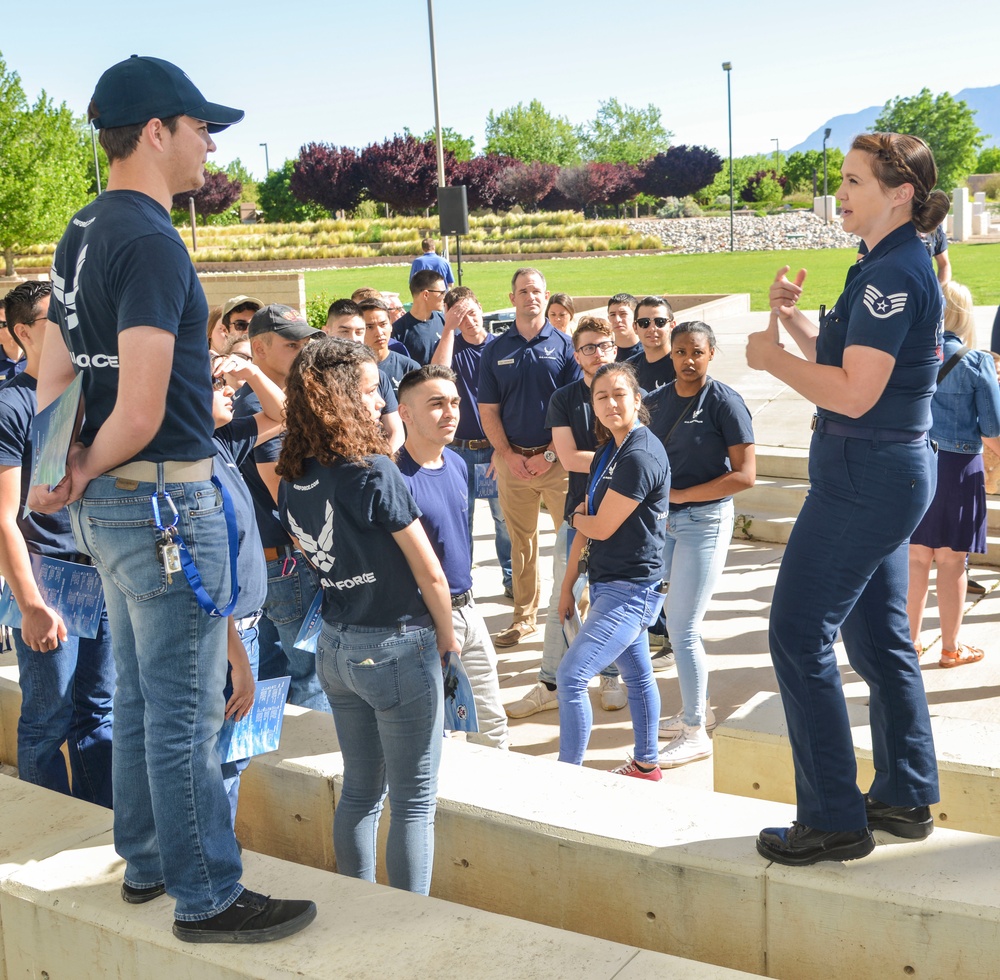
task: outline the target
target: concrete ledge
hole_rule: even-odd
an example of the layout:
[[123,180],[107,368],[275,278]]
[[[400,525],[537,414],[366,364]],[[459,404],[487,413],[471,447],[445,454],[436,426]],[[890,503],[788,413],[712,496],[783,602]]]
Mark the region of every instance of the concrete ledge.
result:
[[18,669],[15,655],[12,653],[3,657],[4,661],[11,660],[0,667],[0,763],[16,767],[17,761],[17,724],[20,713],[21,695],[18,679]]
[[[977,721],[932,715],[942,800],[931,809],[937,826],[1000,837],[1000,737],[1000,726]],[[714,787],[717,792],[788,803],[795,800],[793,765],[780,695],[761,691],[717,728],[714,734]],[[874,775],[867,707],[847,702],[858,763],[858,785],[867,789]]]
[[[486,963],[491,978],[574,977],[643,980],[656,977],[735,978],[743,974],[466,908],[244,852],[246,880],[268,894],[310,897],[318,904],[318,920],[305,931],[280,942],[251,947],[182,944],[171,935],[172,905],[167,897],[142,906],[126,906],[118,896],[124,864],[114,852],[106,826],[110,814],[83,803],[76,806],[92,812],[88,840],[75,831],[63,840],[67,848],[6,869],[0,881],[0,913],[7,977],[40,976],[86,980],[108,977],[183,977],[195,980],[238,980],[242,978],[382,978],[388,976],[431,978],[478,974]],[[8,837],[17,827],[32,828],[18,835],[34,833],[36,847],[56,838],[37,829],[53,812],[54,794],[7,779],[1,782],[0,852],[8,849]],[[76,812],[65,823],[80,821]]]

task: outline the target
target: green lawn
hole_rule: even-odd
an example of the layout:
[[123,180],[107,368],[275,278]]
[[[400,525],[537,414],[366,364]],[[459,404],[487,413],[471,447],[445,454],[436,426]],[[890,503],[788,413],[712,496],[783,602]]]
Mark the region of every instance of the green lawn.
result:
[[[804,302],[805,307],[831,306],[841,291],[847,269],[855,257],[852,250],[795,250],[775,252],[725,253],[694,255],[669,255],[545,260],[535,263],[546,277],[549,289],[576,295],[607,295],[622,291],[641,294],[751,293],[751,309],[766,310],[767,291],[777,269],[783,265],[808,269]],[[978,305],[1000,304],[1000,244],[953,244],[949,249],[955,278],[969,286]],[[306,272],[306,291],[309,298],[325,293],[330,300],[346,296],[362,285],[400,293],[406,302],[408,267],[398,266]],[[463,284],[473,288],[486,310],[509,306],[510,276],[519,263],[509,262],[468,262],[463,265]]]

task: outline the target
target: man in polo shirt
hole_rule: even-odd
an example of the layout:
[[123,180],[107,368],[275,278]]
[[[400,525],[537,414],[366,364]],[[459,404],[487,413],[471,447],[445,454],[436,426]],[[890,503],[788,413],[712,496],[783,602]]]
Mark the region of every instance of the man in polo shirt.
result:
[[635,321],[644,350],[626,361],[635,369],[641,388],[650,393],[674,380],[676,376],[672,360],[670,356],[671,332],[675,322],[672,309],[667,301],[659,297],[647,296],[640,300],[637,307]]
[[[288,701],[292,704],[329,712],[329,704],[316,675],[315,656],[294,646],[302,621],[319,586],[315,572],[278,520],[277,501],[280,478],[275,471],[283,440],[279,436],[257,445],[252,454],[241,466],[241,472],[250,491],[267,567],[267,595],[259,624],[259,678],[263,680],[288,674],[290,678]],[[284,390],[288,370],[300,349],[323,332],[310,326],[300,312],[288,306],[276,304],[262,307],[251,319],[248,328],[254,363],[270,381]],[[261,410],[261,403],[249,385],[243,385],[233,398],[233,418],[251,417]]]
[[444,326],[444,317],[442,311],[444,296],[447,290],[444,279],[436,271],[425,270],[417,272],[411,279],[409,286],[412,298],[411,310],[393,322],[390,317],[392,337],[402,343],[409,352],[410,356],[422,365],[430,363],[435,349],[441,337]]
[[[59,326],[46,332],[38,382],[39,411],[51,403],[80,372],[86,412],[79,438],[69,450],[66,477],[55,487],[33,486],[29,500],[34,509],[51,512],[68,503],[78,548],[91,556],[102,578],[117,671],[113,734],[114,835],[116,850],[126,860],[122,899],[133,904],[151,901],[166,892],[175,900],[173,935],[187,942],[264,942],[293,934],[316,918],[313,902],[276,900],[246,890],[217,751],[227,664],[227,617],[239,587],[228,542],[235,529],[213,478],[213,391],[206,336],[207,304],[187,251],[169,219],[172,196],[203,186],[206,156],[216,148],[211,135],[242,119],[244,112],[208,102],[178,67],[156,58],[134,56],[108,69],[98,82],[88,111],[109,161],[108,189],[73,218],[55,251],[49,318]],[[195,563],[202,587],[199,595],[180,563],[182,542]]]
[[430,270],[438,274],[448,289],[454,284],[454,277],[449,263],[436,253],[436,242],[430,238],[424,238],[421,242],[422,254],[411,262],[410,280],[419,272],[423,270]]
[[496,636],[495,645],[509,648],[535,632],[540,594],[537,527],[540,503],[543,498],[554,521],[560,521],[568,486],[566,472],[558,460],[545,419],[549,401],[555,390],[581,377],[571,338],[551,326],[543,313],[548,295],[543,274],[532,268],[520,268],[513,274],[510,300],[516,312],[513,326],[487,348],[480,365],[479,403],[482,426],[493,447],[500,502],[511,538],[514,602],[513,623]]
[[[492,463],[492,448],[482,428],[478,402],[480,363],[483,353],[496,338],[484,328],[481,306],[470,287],[454,287],[445,296],[446,315],[443,334],[431,362],[450,368],[455,372],[462,410],[454,438],[449,447],[465,461],[468,471],[468,522],[471,554],[476,493],[476,466]],[[504,594],[507,598],[513,598],[510,539],[498,498],[494,496],[487,499],[494,524],[494,539],[497,558],[501,569]]]
[[634,327],[634,321],[637,299],[629,293],[621,292],[610,297],[607,305],[608,319],[614,331],[616,347],[616,361],[624,361],[642,352],[641,340]]
[[365,343],[375,354],[378,369],[389,377],[395,393],[402,378],[408,371],[418,369],[421,365],[411,358],[390,348],[391,325],[386,304],[381,298],[363,300],[358,304],[365,324]]

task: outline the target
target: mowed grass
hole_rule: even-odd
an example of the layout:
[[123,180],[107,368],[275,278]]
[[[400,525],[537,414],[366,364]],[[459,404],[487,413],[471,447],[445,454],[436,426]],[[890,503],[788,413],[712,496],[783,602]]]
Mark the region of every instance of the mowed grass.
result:
[[[768,287],[781,265],[807,269],[803,307],[815,310],[821,303],[831,307],[842,290],[846,273],[857,253],[849,249],[832,250],[796,250],[688,255],[631,256],[545,260],[531,263],[545,274],[549,290],[577,296],[609,295],[623,291],[637,295],[660,294],[750,293],[752,310],[766,310]],[[409,302],[407,265],[306,272],[306,296],[313,297],[325,292],[330,299],[346,297],[362,285],[400,293],[404,302]],[[970,287],[977,305],[1000,304],[1000,244],[952,244],[949,249],[954,278]],[[487,311],[509,306],[510,276],[522,262],[515,261],[463,263],[462,282],[474,290]]]

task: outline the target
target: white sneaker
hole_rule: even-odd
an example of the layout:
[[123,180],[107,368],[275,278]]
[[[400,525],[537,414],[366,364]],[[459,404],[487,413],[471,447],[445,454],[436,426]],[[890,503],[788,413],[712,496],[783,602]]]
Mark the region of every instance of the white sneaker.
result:
[[659,753],[659,765],[661,769],[669,769],[711,757],[712,753],[712,743],[704,727],[690,726],[684,725],[681,734],[667,744]]
[[545,710],[558,709],[557,691],[548,689],[542,682],[537,682],[524,698],[505,707],[506,714],[512,718],[523,718]]
[[619,710],[627,706],[628,700],[626,690],[622,687],[618,676],[609,677],[600,675],[600,689],[601,705],[604,710],[609,711]]
[[[683,712],[663,719],[659,722],[658,731],[661,738],[672,739],[678,736],[684,727]],[[705,730],[709,733],[713,732],[717,726],[717,722],[714,711],[711,706],[707,706]]]

